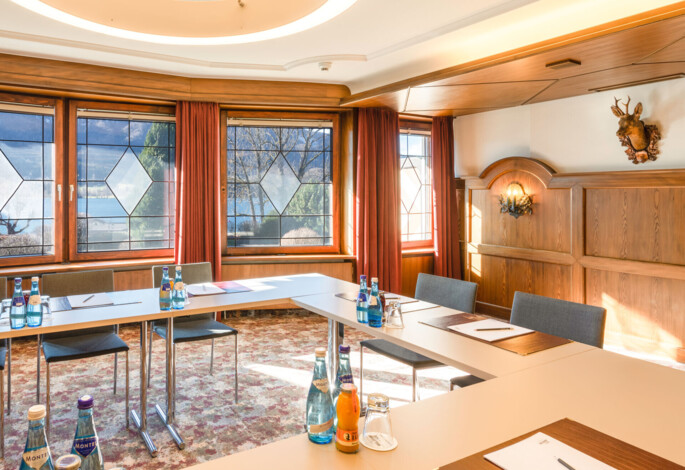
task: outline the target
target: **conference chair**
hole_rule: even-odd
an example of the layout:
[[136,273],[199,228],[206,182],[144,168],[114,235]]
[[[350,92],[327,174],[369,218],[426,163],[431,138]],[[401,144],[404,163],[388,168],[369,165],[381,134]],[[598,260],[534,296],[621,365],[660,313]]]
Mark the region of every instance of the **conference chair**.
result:
[[[51,364],[62,362],[114,354],[114,394],[116,394],[117,380],[117,353],[125,352],[126,372],[126,425],[129,426],[129,346],[118,336],[119,325],[83,329],[40,335],[38,341],[39,342],[37,363],[37,401],[40,402],[40,354],[41,348],[46,364],[46,401],[47,407],[46,426],[49,433],[50,421],[50,390]],[[89,294],[114,291],[114,279],[112,270],[97,270],[80,272],[47,274],[42,276],[42,293],[54,297]]]
[[[421,300],[468,313],[473,313],[475,306],[477,284],[470,282],[423,273],[419,273],[415,293],[415,298]],[[444,366],[439,362],[388,341],[380,339],[372,339],[360,342],[360,400],[363,396],[363,352],[366,348],[404,364],[412,367],[412,402],[419,399],[419,387],[417,371],[432,368]]]
[[[4,384],[5,366],[7,366],[7,414],[10,412],[11,400],[11,339],[5,339],[0,341],[0,428],[0,457],[4,458],[4,417],[5,411]],[[7,296],[7,278],[2,277],[0,280],[0,299],[5,299]]]
[[[510,320],[511,324],[553,335],[601,348],[603,347],[606,312],[604,308],[536,295],[517,291],[514,296]],[[482,379],[470,375],[451,379],[451,390],[455,387],[463,388],[483,381]]]
[[[234,336],[235,402],[238,403],[238,383],[237,342],[238,331],[220,322],[215,320],[215,313],[203,314],[175,317],[174,322],[173,335],[174,349],[177,343],[211,340],[210,364],[209,373],[213,375],[214,349],[214,340],[218,338]],[[180,265],[182,269],[183,281],[186,285],[213,281],[211,264],[207,262]],[[167,335],[167,320],[160,320],[152,322],[150,330],[149,342],[148,377],[148,388],[150,385],[152,354],[152,332],[165,339]],[[152,271],[154,287],[160,287],[163,273],[163,266],[153,266]],[[174,277],[175,265],[168,266],[170,278]],[[175,372],[175,362],[172,366]]]

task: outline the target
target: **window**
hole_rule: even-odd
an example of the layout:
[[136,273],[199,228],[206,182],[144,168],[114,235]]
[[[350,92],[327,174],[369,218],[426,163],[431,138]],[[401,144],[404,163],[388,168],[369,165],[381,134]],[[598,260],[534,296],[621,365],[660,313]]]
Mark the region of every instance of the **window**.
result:
[[0,95],[0,257],[3,264],[26,264],[53,261],[61,251],[61,247],[56,245],[56,223],[61,212],[55,199],[56,190],[61,180],[61,166],[56,159],[55,120],[56,107],[62,103],[55,100],[25,98]]
[[336,224],[334,218],[334,206],[335,200],[333,184],[334,140],[334,123],[329,120],[314,121],[229,119],[226,129],[226,237],[228,249],[261,252],[318,251],[336,249]]
[[402,128],[400,135],[400,160],[401,176],[400,180],[401,192],[401,231],[403,246],[408,247],[418,247],[422,245],[429,245],[432,238],[432,181],[431,140],[430,131],[418,129],[414,126],[413,128]]
[[76,258],[84,258],[83,254],[98,252],[94,257],[102,258],[102,252],[118,252],[109,257],[122,257],[121,251],[157,255],[163,250],[169,251],[173,248],[175,196],[175,122],[173,116],[135,112],[107,111],[78,108],[76,112],[76,180],[77,184],[76,231]]

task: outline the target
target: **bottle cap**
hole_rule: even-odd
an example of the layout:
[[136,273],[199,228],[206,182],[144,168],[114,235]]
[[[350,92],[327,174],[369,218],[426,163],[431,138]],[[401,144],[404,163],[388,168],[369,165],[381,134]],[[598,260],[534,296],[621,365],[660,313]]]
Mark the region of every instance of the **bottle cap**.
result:
[[163,269],[163,272],[168,272],[168,268],[169,267],[165,266],[161,269]]
[[175,269],[177,271],[181,271],[182,269],[182,267],[180,266],[176,266]]
[[339,352],[342,353],[349,354],[350,352],[350,346],[348,345],[340,345],[339,348]]
[[378,281],[378,278],[377,277],[373,277],[372,279],[372,283],[376,282],[375,283],[379,282]]
[[356,387],[354,384],[350,383],[343,383],[341,386],[341,392],[346,393],[351,393],[355,391],[356,391]]
[[44,405],[35,405],[31,407],[30,407],[28,411],[28,419],[31,420],[37,420],[45,418],[46,414],[46,409]]
[[367,278],[367,276],[365,275],[360,275],[360,279],[362,280],[366,280]]
[[64,455],[58,458],[55,462],[55,470],[78,470],[81,465],[81,460],[79,456],[71,454],[73,455]]
[[326,355],[327,349],[322,347],[319,347],[315,348],[315,356],[318,357],[325,357]]
[[93,408],[93,397],[89,395],[85,395],[79,398],[77,408],[80,410],[90,409]]
[[32,283],[33,282],[37,282],[39,281],[39,277],[35,276],[31,278]]

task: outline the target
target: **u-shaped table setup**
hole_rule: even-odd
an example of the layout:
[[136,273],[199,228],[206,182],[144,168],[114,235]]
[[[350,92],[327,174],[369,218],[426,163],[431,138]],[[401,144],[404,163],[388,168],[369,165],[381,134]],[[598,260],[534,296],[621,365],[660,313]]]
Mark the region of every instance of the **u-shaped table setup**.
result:
[[131,410],[131,417],[150,455],[156,456],[157,448],[147,430],[147,339],[149,321],[169,319],[166,340],[167,375],[167,408],[156,405],[157,411],[180,450],[186,445],[175,423],[173,361],[173,317],[241,309],[254,309],[292,303],[328,319],[329,378],[337,369],[337,347],[341,341],[341,324],[389,341],[484,379],[482,383],[391,410],[393,428],[400,446],[390,452],[376,452],[365,449],[354,455],[338,453],[334,447],[311,444],[304,434],[195,466],[196,470],[255,468],[275,467],[300,470],[325,468],[412,469],[460,468],[459,460],[564,418],[576,421],[640,449],[680,464],[685,464],[685,448],[679,442],[685,433],[685,400],[685,374],[680,371],[612,353],[583,344],[572,342],[526,355],[518,354],[422,323],[427,320],[460,313],[447,308],[431,305],[404,315],[404,329],[374,328],[357,323],[355,303],[336,294],[355,294],[359,287],[355,284],[314,273],[236,281],[251,291],[192,297],[184,310],[161,311],[159,307],[158,289],[146,289],[108,293],[115,305],[55,312],[37,328],[12,330],[7,326],[0,326],[0,339],[135,322],[141,323],[140,360],[140,411]]

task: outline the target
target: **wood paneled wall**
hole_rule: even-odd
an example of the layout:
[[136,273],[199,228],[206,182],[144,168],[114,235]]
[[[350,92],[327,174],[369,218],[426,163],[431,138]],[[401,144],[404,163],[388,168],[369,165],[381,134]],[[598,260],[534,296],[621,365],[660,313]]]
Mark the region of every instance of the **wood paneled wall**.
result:
[[[674,358],[685,342],[685,202],[685,170],[608,172],[600,173],[556,174],[552,168],[532,159],[514,157],[501,160],[488,167],[478,178],[466,178],[465,193],[466,278],[479,284],[477,310],[507,318],[515,290],[606,307],[608,313],[605,343],[643,352],[666,354]],[[500,212],[498,197],[512,181],[518,181],[533,198],[533,214],[516,219]]]
[[421,253],[404,253],[402,256],[402,267],[401,294],[412,297],[414,296],[418,274],[423,273],[434,274],[434,255],[431,251],[427,253],[423,252]]

